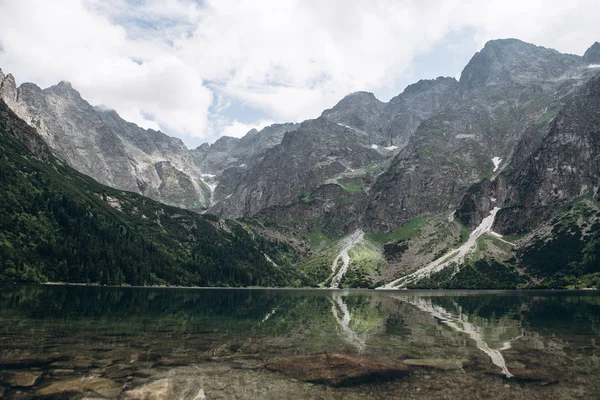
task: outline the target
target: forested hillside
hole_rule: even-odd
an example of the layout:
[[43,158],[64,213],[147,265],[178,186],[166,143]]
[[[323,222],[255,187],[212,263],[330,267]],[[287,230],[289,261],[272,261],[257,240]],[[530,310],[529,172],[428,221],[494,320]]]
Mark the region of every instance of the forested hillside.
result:
[[219,221],[216,217],[206,216],[164,205],[142,196],[109,188],[76,171],[57,160],[34,130],[14,114],[4,102],[0,102],[0,281],[61,281],[90,283],[143,285],[162,284],[220,286],[245,286],[250,285],[279,286],[301,284],[302,280],[292,269],[285,267],[287,259],[294,256],[288,245],[263,238],[252,228],[233,221]]

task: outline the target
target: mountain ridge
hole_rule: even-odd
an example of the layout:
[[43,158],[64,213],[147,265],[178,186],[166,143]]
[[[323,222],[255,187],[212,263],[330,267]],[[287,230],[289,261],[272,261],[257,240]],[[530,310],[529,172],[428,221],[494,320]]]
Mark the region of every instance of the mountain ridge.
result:
[[[95,109],[87,114],[97,118],[99,143],[87,146],[141,163],[144,155],[156,151],[167,156],[150,162],[157,179],[144,190],[136,178],[136,191],[163,199],[177,199],[176,205],[230,218],[240,218],[298,243],[308,249],[297,267],[313,282],[327,283],[333,259],[340,259],[337,246],[358,230],[364,230],[364,244],[348,251],[343,277],[337,275],[340,284],[373,287],[393,281],[463,248],[467,254],[444,268],[455,269],[451,278],[445,270],[429,272],[412,285],[438,285],[461,274],[463,267],[492,278],[503,268],[513,272],[520,268],[514,286],[543,279],[561,287],[577,282],[589,282],[572,266],[589,264],[595,253],[597,196],[599,183],[596,139],[600,69],[593,66],[600,46],[596,41],[582,56],[566,54],[513,39],[490,40],[466,65],[459,81],[444,77],[416,82],[388,102],[380,102],[372,92],[350,93],[315,119],[296,124],[276,124],[258,131],[252,130],[241,139],[226,137],[190,150],[154,131],[129,130],[115,112]],[[31,113],[46,106],[35,85],[22,84],[18,90],[12,77],[1,75],[0,95],[52,144],[56,121],[43,112]],[[552,271],[541,268],[541,251],[554,251],[541,242],[554,246],[564,243],[582,254]],[[63,98],[74,95],[69,84],[62,83],[53,87]],[[55,145],[54,149],[65,161],[81,155]],[[469,231],[480,229],[484,219],[490,227],[469,242]],[[191,193],[198,199],[198,187],[204,188],[200,202],[192,204],[183,200]],[[80,124],[80,114],[74,113],[60,127]],[[582,267],[588,277],[600,271],[600,261],[597,270],[590,266]],[[580,250],[577,241],[589,244]]]

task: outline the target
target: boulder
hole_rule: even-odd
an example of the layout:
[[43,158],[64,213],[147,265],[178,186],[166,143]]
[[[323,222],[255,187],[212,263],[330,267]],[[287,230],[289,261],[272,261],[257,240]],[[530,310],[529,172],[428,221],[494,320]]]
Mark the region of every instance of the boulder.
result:
[[545,383],[546,384],[555,383],[559,380],[548,372],[544,370],[540,369],[511,369],[510,371],[513,375],[512,379],[523,381],[528,381]]
[[174,398],[173,385],[170,379],[161,379],[131,390],[124,392],[120,399],[125,400],[159,400]]
[[410,366],[430,368],[444,370],[449,370],[462,369],[464,363],[460,360],[444,359],[407,359],[402,361],[403,363]]
[[120,392],[123,386],[109,379],[94,377],[85,377],[77,379],[66,380],[53,383],[48,386],[42,388],[37,391],[37,396],[66,396],[67,394],[74,393],[94,392],[106,397],[116,397]]
[[42,377],[42,373],[38,371],[21,371],[19,372],[9,372],[2,374],[4,375],[2,380],[6,383],[11,386],[18,387],[30,387],[34,385]]
[[389,381],[408,373],[408,367],[401,363],[382,362],[344,354],[320,354],[282,359],[266,364],[266,369],[282,373],[295,379],[307,382],[325,384],[333,386],[349,386],[358,384]]

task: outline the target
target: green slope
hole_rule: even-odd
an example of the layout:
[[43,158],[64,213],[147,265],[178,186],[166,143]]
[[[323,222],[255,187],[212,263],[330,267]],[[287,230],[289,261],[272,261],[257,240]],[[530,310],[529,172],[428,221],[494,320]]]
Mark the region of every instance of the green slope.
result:
[[[161,284],[223,286],[284,286],[303,283],[300,276],[283,261],[294,257],[291,248],[285,244],[265,239],[248,227],[232,221],[220,221],[215,218],[167,206],[138,195],[108,188],[77,172],[54,158],[37,132],[20,119],[0,100],[0,281],[55,281],[142,285]],[[275,262],[268,262],[265,253]]]

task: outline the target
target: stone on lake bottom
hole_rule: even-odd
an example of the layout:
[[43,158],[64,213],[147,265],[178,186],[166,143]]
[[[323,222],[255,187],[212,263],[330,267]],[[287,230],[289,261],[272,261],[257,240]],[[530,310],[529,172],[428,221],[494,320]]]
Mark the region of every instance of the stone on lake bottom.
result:
[[559,380],[548,372],[544,370],[538,369],[513,369],[509,371],[513,374],[512,379],[523,381],[531,381],[540,382],[548,384],[557,382]]
[[116,397],[120,392],[123,386],[109,379],[94,377],[86,377],[82,378],[55,382],[48,386],[42,388],[37,391],[37,395],[41,396],[62,395],[68,393],[75,393],[94,392],[103,396],[110,397]]
[[131,390],[124,392],[121,398],[124,400],[160,400],[173,398],[174,395],[173,390],[173,385],[169,379],[160,379]]
[[295,379],[307,382],[328,384],[334,386],[347,386],[368,383],[389,381],[408,373],[408,367],[401,363],[382,362],[359,357],[341,354],[322,354],[281,359],[265,365],[268,370],[282,373]]
[[34,385],[42,377],[42,373],[38,371],[23,371],[21,372],[8,372],[3,380],[7,383],[12,386],[19,387],[30,387]]
[[403,363],[410,366],[421,367],[425,367],[444,370],[450,370],[461,369],[463,366],[463,362],[460,360],[444,359],[407,359],[402,361]]

